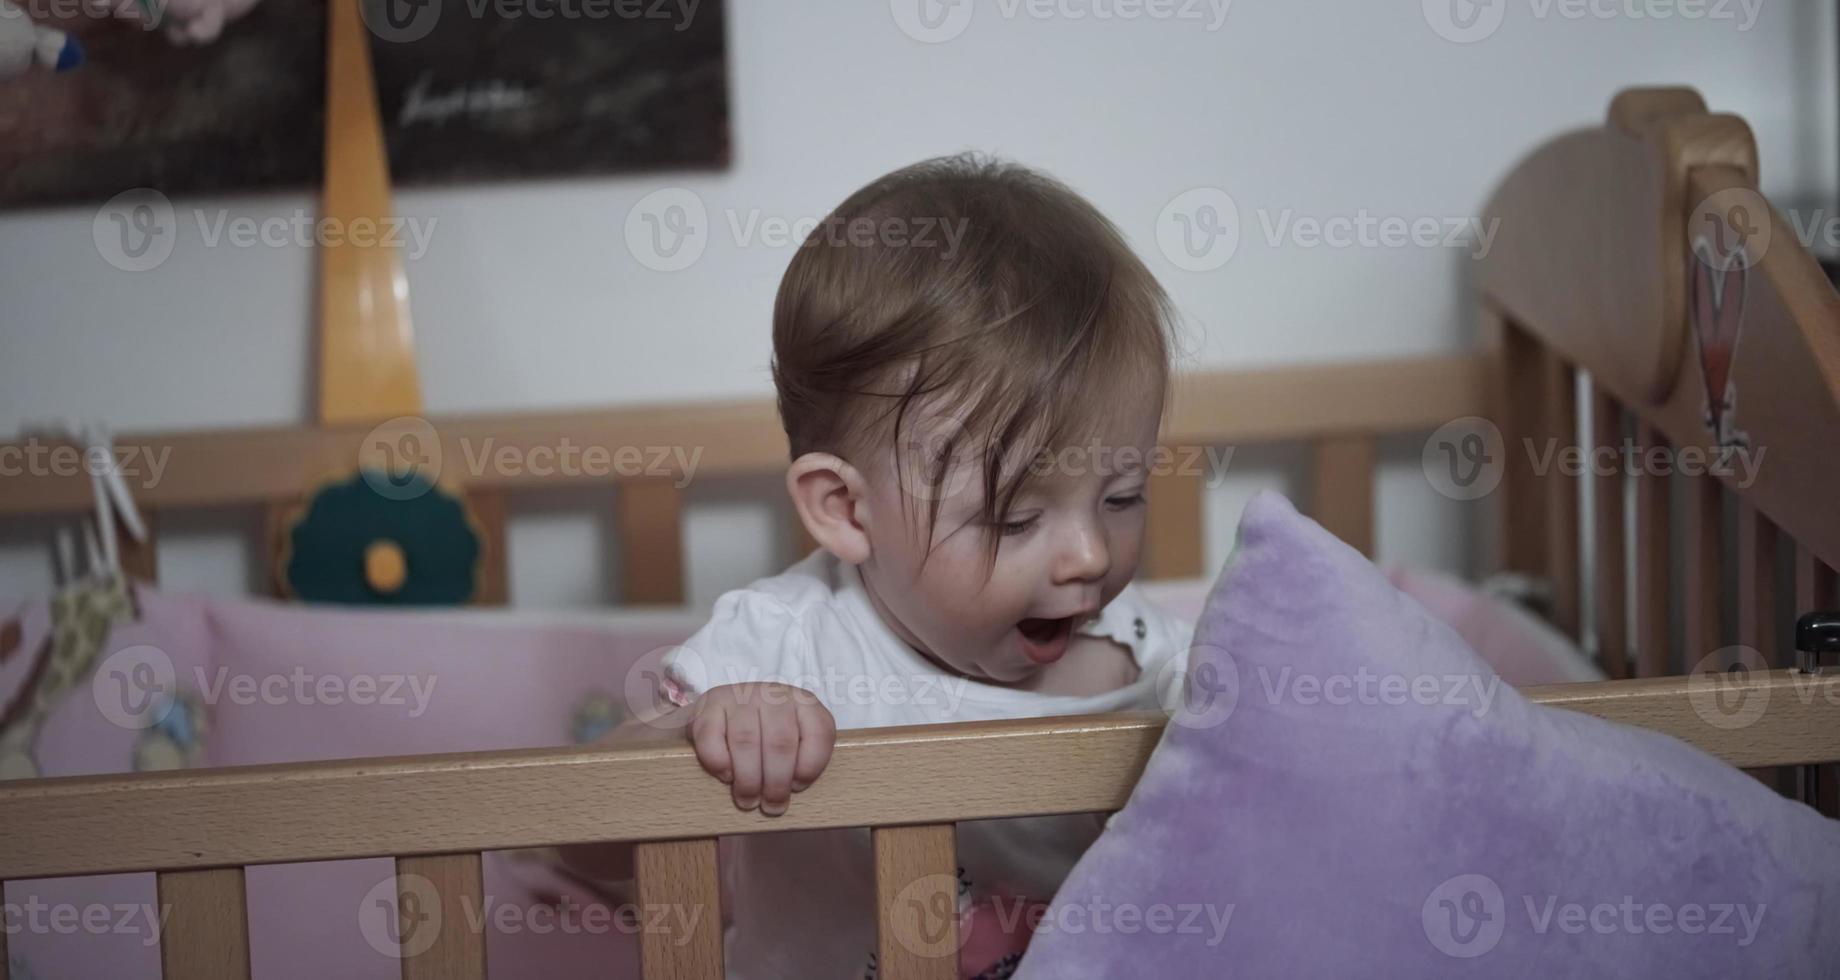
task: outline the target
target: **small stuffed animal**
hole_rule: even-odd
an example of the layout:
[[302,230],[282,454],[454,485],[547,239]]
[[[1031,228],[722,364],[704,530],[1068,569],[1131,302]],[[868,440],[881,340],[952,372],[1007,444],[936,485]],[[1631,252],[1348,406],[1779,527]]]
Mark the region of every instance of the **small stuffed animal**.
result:
[[82,48],[75,38],[64,32],[40,25],[29,18],[22,9],[7,0],[0,0],[0,82],[21,76],[35,65],[53,71],[69,71],[79,66],[83,59]]
[[210,44],[217,39],[226,25],[244,16],[259,0],[106,0],[113,5],[115,17],[141,22],[148,29],[161,28],[171,43],[182,46]]

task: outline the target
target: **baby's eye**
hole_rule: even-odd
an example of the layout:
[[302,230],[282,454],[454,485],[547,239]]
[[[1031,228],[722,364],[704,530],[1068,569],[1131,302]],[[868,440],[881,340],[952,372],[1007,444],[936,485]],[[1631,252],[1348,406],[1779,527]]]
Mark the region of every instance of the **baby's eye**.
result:
[[1036,515],[1024,519],[1001,522],[998,526],[1001,536],[1013,536],[1025,533],[1034,527],[1040,517]]
[[1141,492],[1132,494],[1109,497],[1106,502],[1110,507],[1116,510],[1125,510],[1143,503],[1145,498],[1143,494]]

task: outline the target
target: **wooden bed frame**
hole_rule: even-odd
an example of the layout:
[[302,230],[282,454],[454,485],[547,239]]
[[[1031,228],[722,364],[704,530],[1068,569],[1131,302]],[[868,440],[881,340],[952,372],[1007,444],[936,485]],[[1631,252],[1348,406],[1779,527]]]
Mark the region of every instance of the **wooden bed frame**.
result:
[[[1525,690],[1532,700],[1666,732],[1744,769],[1840,762],[1840,698],[1809,697],[1792,648],[1793,615],[1840,605],[1833,569],[1839,564],[1840,299],[1784,219],[1767,205],[1749,213],[1774,235],[1750,255],[1741,349],[1731,368],[1743,432],[1768,458],[1750,487],[1719,476],[1577,475],[1534,467],[1522,440],[1554,437],[1563,445],[1718,449],[1719,435],[1706,427],[1693,323],[1690,231],[1717,192],[1756,192],[1755,148],[1741,119],[1710,113],[1690,89],[1628,91],[1613,101],[1606,124],[1548,142],[1510,173],[1487,210],[1501,230],[1476,283],[1488,343],[1472,355],[1185,376],[1162,439],[1171,446],[1303,442],[1315,461],[1306,510],[1345,539],[1371,553],[1378,440],[1477,415],[1496,421],[1508,458],[1496,501],[1499,565],[1549,581],[1553,622],[1596,650],[1612,681]],[[453,923],[482,895],[480,851],[594,841],[638,841],[638,900],[706,909],[692,936],[641,934],[645,978],[722,976],[716,836],[808,828],[873,827],[883,978],[956,977],[956,953],[931,957],[896,939],[897,893],[954,871],[955,821],[1119,809],[1160,736],[1163,717],[1127,714],[843,732],[827,775],[778,819],[737,811],[678,741],[611,749],[549,749],[26,781],[0,788],[0,880],[155,870],[161,903],[172,906],[161,949],[167,977],[249,977],[243,869],[256,864],[384,856],[433,883]],[[703,449],[699,480],[780,473],[787,445],[768,401],[435,421],[451,459],[463,438],[511,445],[687,446]],[[164,481],[137,495],[151,517],[176,508],[259,506],[279,515],[321,476],[358,458],[367,422],[123,439],[122,444],[172,450]],[[631,604],[682,602],[681,495],[673,475],[621,482],[613,494]],[[1161,579],[1203,575],[1202,477],[1162,476],[1153,488],[1147,575]],[[1760,650],[1772,668],[1729,680],[1729,691],[1772,697],[1756,724],[1727,730],[1702,719],[1683,673],[1732,642]],[[608,477],[482,474],[464,487],[487,538],[482,602],[505,599],[504,496],[525,487]],[[0,518],[84,512],[91,499],[87,480],[27,479],[0,483]],[[424,953],[401,960],[405,979],[483,977],[484,935],[448,927]],[[127,550],[129,568],[151,580],[156,554],[152,545]],[[1580,372],[1588,372],[1591,431],[1579,433]],[[1597,516],[1589,542],[1579,526],[1587,497]],[[1587,601],[1594,635],[1580,635]]]

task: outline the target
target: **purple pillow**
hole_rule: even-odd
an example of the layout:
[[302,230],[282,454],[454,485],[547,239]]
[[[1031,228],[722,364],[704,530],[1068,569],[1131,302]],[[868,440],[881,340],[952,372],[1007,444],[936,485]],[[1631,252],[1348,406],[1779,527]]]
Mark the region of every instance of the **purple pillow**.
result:
[[1040,921],[1017,978],[1214,977],[1808,977],[1840,975],[1840,824],[1775,795],[1747,775],[1670,737],[1524,701],[1443,625],[1358,554],[1269,492],[1246,507],[1235,552],[1204,612],[1173,719],[1128,804],[1078,865]]

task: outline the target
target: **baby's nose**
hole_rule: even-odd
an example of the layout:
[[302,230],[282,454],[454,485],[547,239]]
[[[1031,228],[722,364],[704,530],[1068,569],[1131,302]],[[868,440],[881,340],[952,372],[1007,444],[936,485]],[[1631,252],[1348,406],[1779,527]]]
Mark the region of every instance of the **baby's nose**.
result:
[[1057,552],[1054,576],[1056,583],[1101,579],[1109,570],[1110,564],[1109,548],[1103,532],[1097,528],[1083,526],[1069,530]]

